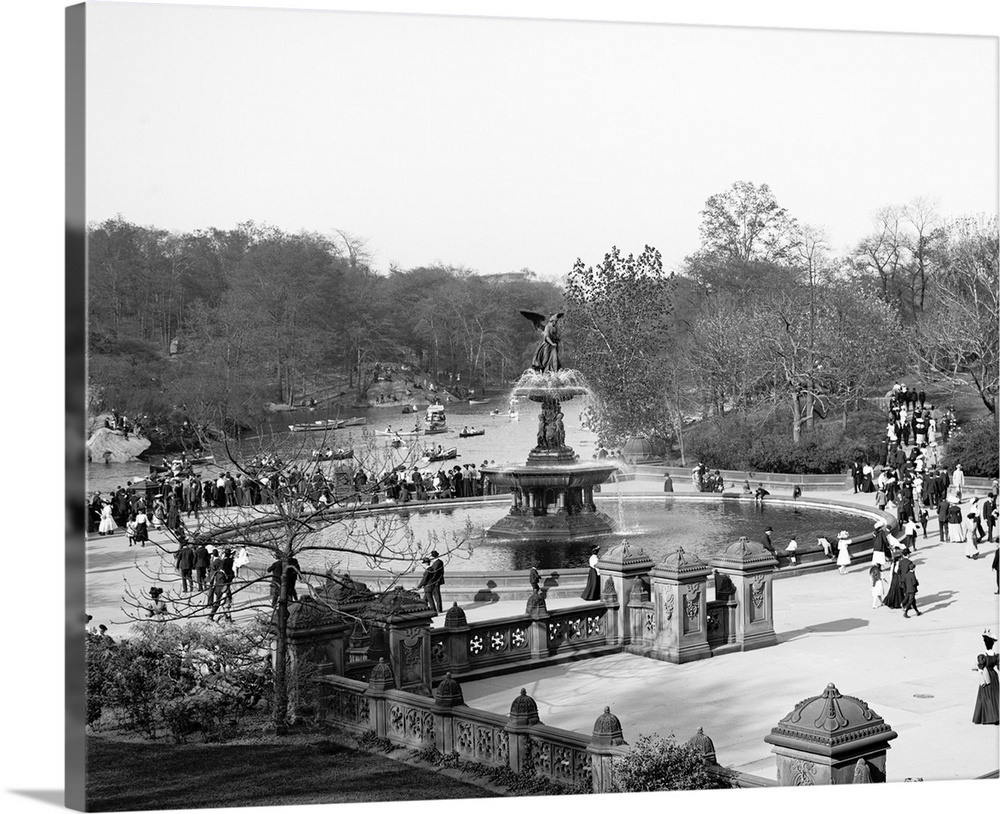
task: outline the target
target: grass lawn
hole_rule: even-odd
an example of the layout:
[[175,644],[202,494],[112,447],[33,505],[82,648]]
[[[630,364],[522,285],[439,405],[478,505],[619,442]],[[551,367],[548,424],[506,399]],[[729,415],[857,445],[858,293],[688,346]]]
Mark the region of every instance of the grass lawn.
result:
[[288,742],[248,744],[190,744],[154,743],[89,736],[87,740],[87,807],[92,811],[248,806],[494,797],[492,792],[436,772],[320,738],[305,742],[295,739]]

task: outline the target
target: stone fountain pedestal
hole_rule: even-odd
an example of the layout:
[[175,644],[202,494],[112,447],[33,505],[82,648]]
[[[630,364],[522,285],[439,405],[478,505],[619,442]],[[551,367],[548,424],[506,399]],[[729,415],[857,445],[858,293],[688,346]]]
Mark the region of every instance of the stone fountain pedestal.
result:
[[529,454],[525,464],[481,467],[484,473],[499,490],[510,489],[512,502],[509,513],[487,530],[486,536],[529,541],[535,540],[584,541],[605,536],[615,529],[610,516],[597,510],[594,501],[594,488],[607,481],[617,466],[601,462],[581,462],[573,449],[565,444],[562,420],[561,403],[585,392],[584,388],[554,384],[515,389],[514,393],[543,404],[539,419],[538,444]]

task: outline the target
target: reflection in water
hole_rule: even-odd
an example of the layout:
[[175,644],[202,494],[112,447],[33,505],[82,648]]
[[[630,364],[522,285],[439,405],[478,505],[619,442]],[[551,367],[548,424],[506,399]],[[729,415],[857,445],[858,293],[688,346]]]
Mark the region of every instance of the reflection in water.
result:
[[[841,511],[773,505],[757,506],[745,500],[692,501],[669,498],[624,498],[598,499],[598,508],[619,518],[619,530],[597,542],[603,552],[627,539],[632,546],[642,548],[657,563],[678,546],[706,560],[742,536],[762,543],[765,528],[772,526],[774,545],[780,552],[794,536],[800,551],[815,548],[817,537],[823,535],[832,540],[842,528],[853,537],[871,530],[868,518]],[[446,536],[463,533],[466,524],[470,524],[470,537],[460,550],[452,554],[448,567],[460,571],[497,571],[526,570],[534,565],[541,572],[586,566],[593,541],[566,542],[522,541],[487,538],[484,529],[492,524],[508,510],[506,505],[495,504],[477,508],[457,507],[419,511],[410,509],[403,511],[419,545],[431,539],[431,535]],[[333,526],[321,532],[330,542],[343,539],[343,528]],[[347,561],[345,565],[358,567],[363,564]]]

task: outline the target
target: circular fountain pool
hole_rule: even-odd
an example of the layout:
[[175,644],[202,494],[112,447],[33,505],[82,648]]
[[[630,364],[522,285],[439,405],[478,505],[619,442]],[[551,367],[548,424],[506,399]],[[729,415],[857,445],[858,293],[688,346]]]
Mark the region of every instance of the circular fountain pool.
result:
[[[818,535],[834,540],[841,529],[854,538],[872,531],[872,517],[852,511],[774,503],[757,508],[750,500],[650,495],[634,495],[617,498],[597,498],[594,503],[615,521],[616,531],[597,542],[602,552],[626,540],[635,547],[642,547],[655,563],[680,546],[706,560],[742,536],[763,542],[765,529],[770,526],[775,547],[782,551],[793,536],[801,548],[815,548]],[[523,570],[533,566],[542,569],[585,567],[593,542],[499,539],[487,537],[485,530],[507,511],[509,502],[492,501],[484,505],[462,505],[410,504],[389,510],[405,520],[422,550],[449,547],[449,540],[468,533],[468,538],[450,557],[447,568],[456,571],[482,572]],[[343,543],[347,529],[336,523],[320,532],[322,541],[333,547]],[[366,568],[362,556],[336,554],[342,568]],[[356,540],[364,536],[358,532],[371,519],[357,518]],[[310,552],[310,560],[322,557],[322,551]],[[315,569],[324,563],[317,560],[309,562]]]

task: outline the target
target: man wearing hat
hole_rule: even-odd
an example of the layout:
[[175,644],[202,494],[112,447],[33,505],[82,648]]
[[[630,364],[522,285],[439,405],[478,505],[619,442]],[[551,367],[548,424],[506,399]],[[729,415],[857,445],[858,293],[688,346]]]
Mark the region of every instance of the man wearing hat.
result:
[[428,583],[430,587],[430,599],[429,606],[439,613],[443,611],[443,607],[440,587],[444,582],[444,565],[437,550],[431,550],[430,557],[432,561],[427,571],[429,578]]
[[431,561],[430,557],[423,557],[421,561],[424,567],[424,570],[420,581],[417,585],[415,590],[422,591],[424,599],[428,607],[437,611],[433,596],[433,576],[430,567]]

